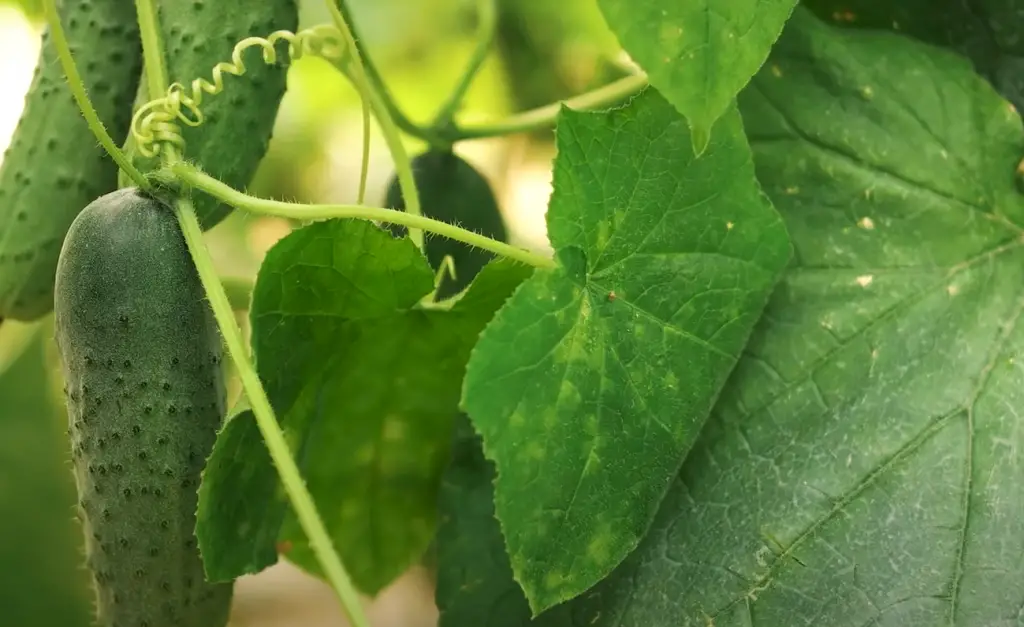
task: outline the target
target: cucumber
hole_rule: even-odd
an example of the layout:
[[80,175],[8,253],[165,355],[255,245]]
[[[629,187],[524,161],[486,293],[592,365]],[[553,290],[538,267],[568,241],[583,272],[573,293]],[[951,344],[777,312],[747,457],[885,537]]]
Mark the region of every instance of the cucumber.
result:
[[[423,215],[459,226],[497,240],[507,241],[507,232],[497,201],[489,183],[473,166],[451,151],[431,150],[412,158],[411,164],[419,195]],[[438,301],[463,291],[484,266],[494,258],[493,254],[444,237],[427,235],[424,248],[428,260],[435,269],[439,268],[445,256],[451,255],[456,271],[455,281],[446,273],[435,295]],[[397,178],[393,176],[386,190],[385,206],[405,211],[405,204]],[[403,236],[408,230],[398,225],[388,225],[388,229],[396,236]]]
[[[63,238],[75,217],[85,204],[117,188],[118,167],[106,154],[89,129],[69,89],[48,29],[43,35],[41,53],[20,118],[0,167],[0,317],[25,321],[36,320],[52,310],[54,274]],[[138,85],[143,60],[134,2],[122,0],[63,1],[58,8],[70,47],[88,94],[101,120],[115,141],[123,140],[129,132],[132,104]]]
[[[268,148],[280,104],[286,89],[286,44],[280,43],[278,62],[271,66],[264,64],[260,47],[248,48],[244,54],[246,73],[240,77],[224,73],[224,91],[216,95],[203,94],[201,109],[205,121],[198,127],[181,126],[182,135],[186,141],[185,158],[199,165],[208,174],[235,188],[248,187]],[[159,0],[158,11],[169,81],[183,84],[191,97],[191,84],[196,79],[212,80],[212,70],[219,62],[230,62],[236,44],[247,37],[266,37],[276,30],[296,31],[298,24],[297,0]],[[192,198],[201,227],[211,229],[229,215],[231,207],[203,194],[195,194]]]
[[70,229],[61,252],[56,275],[55,336],[65,381],[73,463],[79,496],[79,513],[85,532],[87,562],[96,590],[99,624],[103,627],[223,627],[227,622],[232,594],[231,583],[207,584],[194,533],[200,477],[226,409],[220,337],[175,216],[166,206],[131,187],[100,197],[83,210]]

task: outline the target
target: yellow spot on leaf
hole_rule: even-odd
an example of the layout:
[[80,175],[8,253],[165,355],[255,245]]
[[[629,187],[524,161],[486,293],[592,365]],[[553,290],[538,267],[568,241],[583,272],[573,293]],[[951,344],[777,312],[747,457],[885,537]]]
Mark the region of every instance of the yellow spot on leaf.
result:
[[781,78],[783,74],[781,69],[777,64],[773,64],[771,67],[771,71],[773,75],[777,78]]
[[861,275],[856,278],[856,282],[862,287],[866,287],[870,285],[873,281],[873,275]]
[[872,230],[876,227],[873,221],[870,217],[865,216],[858,221],[858,226],[863,229],[868,230]]
[[956,296],[959,292],[960,287],[954,284],[950,284],[947,288],[947,293],[951,296]]
[[726,223],[726,226],[727,230],[731,230],[733,229],[735,225],[733,222],[730,221]]

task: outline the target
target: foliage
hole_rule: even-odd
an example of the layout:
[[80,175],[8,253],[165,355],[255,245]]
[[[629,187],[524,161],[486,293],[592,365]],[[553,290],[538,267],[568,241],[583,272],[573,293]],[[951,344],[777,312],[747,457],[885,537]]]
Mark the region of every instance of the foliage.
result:
[[[597,0],[590,13],[571,2],[566,21],[586,24],[593,50],[610,50],[594,75],[626,75],[560,102],[485,123],[467,121],[458,106],[493,47],[507,57],[514,84],[565,23],[531,38],[522,31],[538,3],[476,2],[478,39],[463,75],[429,124],[414,123],[394,99],[345,2],[326,1],[330,24],[238,42],[235,51],[260,47],[268,64],[317,55],[351,83],[385,139],[395,167],[383,208],[365,203],[367,143],[356,204],[301,204],[250,196],[214,175],[200,117],[209,100],[246,108],[229,94],[248,78],[238,58],[222,60],[205,88],[162,84],[136,113],[132,139],[154,162],[123,166],[127,178],[175,211],[244,397],[225,422],[203,473],[196,532],[208,580],[229,581],[287,558],[330,582],[355,626],[367,624],[354,594],[376,594],[436,545],[437,595],[442,627],[758,625],[1008,625],[1020,622],[1024,502],[1019,415],[1024,203],[1015,181],[1024,148],[1021,115],[1024,12],[1010,1],[948,2],[840,0]],[[546,223],[551,255],[507,243],[497,195],[461,149],[470,141],[553,129],[555,156]],[[248,304],[251,357],[202,237],[191,198],[295,222],[261,263]],[[549,67],[523,101],[567,89],[563,75]],[[156,41],[152,14],[138,11],[148,64]],[[427,144],[427,151],[410,160],[401,134]],[[639,69],[612,62],[613,37]],[[218,136],[217,150],[264,150]],[[513,43],[525,38],[539,47],[516,54]],[[74,93],[88,121],[90,100]]]

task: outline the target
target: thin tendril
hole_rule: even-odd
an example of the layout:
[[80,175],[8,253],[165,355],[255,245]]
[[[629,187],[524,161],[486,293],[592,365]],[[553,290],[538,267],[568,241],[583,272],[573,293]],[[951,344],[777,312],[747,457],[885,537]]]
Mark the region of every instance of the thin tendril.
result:
[[132,134],[136,141],[139,153],[147,157],[157,156],[166,147],[181,151],[185,149],[185,141],[181,134],[181,124],[196,128],[203,123],[204,117],[201,109],[204,93],[214,97],[224,91],[224,75],[243,76],[247,70],[243,57],[244,51],[255,47],[261,49],[263,61],[269,65],[277,62],[278,55],[276,44],[282,41],[288,42],[288,55],[294,61],[310,54],[327,58],[340,58],[344,56],[346,48],[340,40],[340,33],[332,27],[323,25],[295,33],[283,30],[274,32],[265,38],[251,37],[242,40],[234,47],[230,62],[219,62],[211,71],[212,81],[201,78],[194,79],[188,88],[180,83],[171,84],[165,96],[146,102],[135,114],[132,121]]

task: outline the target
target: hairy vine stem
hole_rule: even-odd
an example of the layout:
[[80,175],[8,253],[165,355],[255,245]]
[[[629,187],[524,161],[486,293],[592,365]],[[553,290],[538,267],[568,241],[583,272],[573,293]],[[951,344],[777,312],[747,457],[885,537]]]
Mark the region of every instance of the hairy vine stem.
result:
[[54,43],[70,89],[75,100],[91,131],[111,158],[143,189],[151,188],[149,182],[114,142],[99,117],[89,98],[73,57],[56,6],[55,0],[46,0],[42,3],[50,32],[50,36]]
[[[359,92],[364,103],[368,103],[375,113],[394,163],[397,177],[407,213],[415,216],[422,215],[419,196],[411,166],[411,162],[387,105],[387,100],[379,93],[376,85],[370,80],[349,21],[339,8],[338,0],[326,0],[333,22],[342,34],[351,52],[352,72],[347,72],[343,64],[335,63],[336,67],[345,75],[349,76]],[[423,234],[418,228],[409,228],[409,238],[422,250],[424,245]],[[364,154],[364,163],[368,155]]]
[[553,125],[560,110],[564,107],[575,109],[595,109],[614,105],[622,102],[634,96],[649,85],[646,75],[628,76],[593,90],[568,99],[516,114],[493,123],[453,128],[451,132],[453,141],[480,139],[539,130]]
[[[357,592],[340,559],[292,455],[282,430],[247,350],[224,285],[217,275],[191,202],[187,196],[176,199],[174,208],[186,243],[212,309],[218,328],[239,376],[260,432],[293,508],[310,545],[353,627],[370,627]],[[223,71],[241,76],[246,71],[240,55],[244,50],[255,45],[261,46],[265,62],[273,63],[276,58],[275,43],[281,39],[287,40],[292,58],[313,52],[329,53],[330,38],[315,30],[309,30],[304,38],[285,31],[274,33],[268,39],[250,38],[236,45],[231,64],[221,63],[213,69],[213,83],[199,79],[193,80],[191,98],[180,84],[171,85],[166,96],[142,106],[133,119],[132,128],[140,153],[146,154],[147,143],[161,141],[148,155],[152,156],[162,145],[161,158],[165,165],[181,163],[179,151],[185,144],[174,121],[202,123],[200,107],[203,92],[213,95],[223,90]],[[161,93],[165,88],[162,50],[152,48],[159,45],[158,28],[150,0],[137,0],[138,5],[149,5],[139,11],[140,27],[150,50],[146,56],[152,92]],[[194,114],[195,120],[181,114],[182,106]],[[137,134],[136,121],[140,121],[142,132]]]
[[139,23],[143,49],[144,71],[146,77],[149,93],[153,95],[163,93],[167,88],[168,82],[163,53],[163,47],[158,26],[155,8],[151,0],[135,0],[137,17]]
[[205,174],[193,165],[179,161],[170,167],[171,173],[182,182],[239,209],[258,214],[308,221],[342,218],[351,218],[386,222],[425,230],[540,268],[550,268],[555,266],[553,259],[487,237],[445,222],[392,209],[355,205],[297,204],[254,197],[234,189],[218,180]]
[[306,487],[265,391],[246,349],[243,337],[234,316],[234,312],[203,239],[202,231],[190,200],[181,197],[175,204],[175,211],[191,255],[228,351],[237,371],[260,432],[299,522],[330,583],[339,596],[348,619],[354,627],[371,627],[362,608],[358,594],[335,549],[313,499]]

